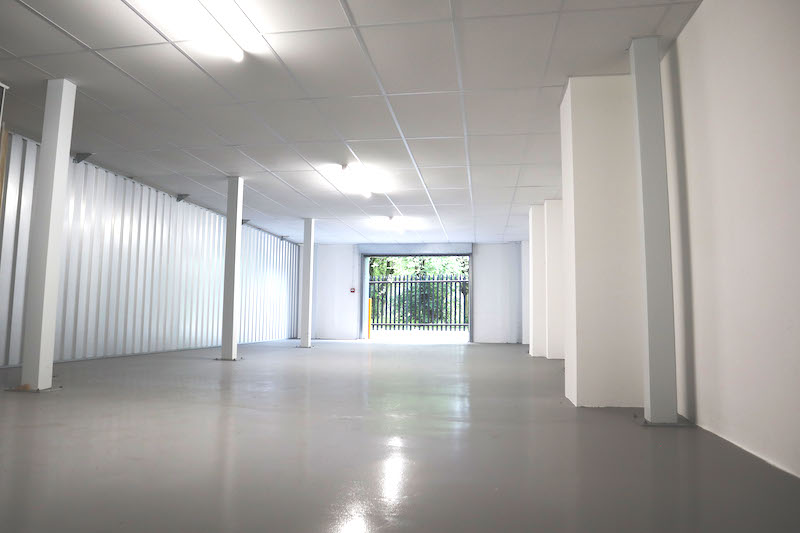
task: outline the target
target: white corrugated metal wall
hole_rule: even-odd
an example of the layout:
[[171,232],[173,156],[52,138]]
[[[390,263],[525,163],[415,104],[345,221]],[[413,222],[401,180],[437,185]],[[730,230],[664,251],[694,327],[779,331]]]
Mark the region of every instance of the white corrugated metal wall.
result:
[[[87,163],[71,164],[65,216],[56,354],[59,361],[220,345],[225,217],[187,202],[179,202],[167,194]],[[299,246],[247,225],[242,232],[242,302],[240,342],[255,342],[296,337]],[[37,144],[16,135],[11,135],[0,242],[0,366],[20,364],[26,261]]]

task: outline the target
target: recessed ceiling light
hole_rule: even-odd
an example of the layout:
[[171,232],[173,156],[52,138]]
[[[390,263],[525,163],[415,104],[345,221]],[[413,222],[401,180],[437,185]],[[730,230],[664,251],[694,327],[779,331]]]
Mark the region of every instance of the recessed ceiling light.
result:
[[218,23],[242,50],[255,54],[267,52],[267,43],[243,10],[235,0],[200,0],[205,7]]
[[328,165],[323,167],[322,171],[326,178],[330,180],[337,189],[347,194],[358,194],[368,198],[374,193],[385,193],[390,191],[389,177],[385,172],[377,168],[359,163],[351,163],[346,165]]
[[263,38],[246,14],[234,0],[130,0],[143,16],[162,31],[172,40],[181,42],[186,41],[189,46],[211,55],[226,57],[238,62],[244,58],[244,51],[257,54],[266,52],[268,48]]

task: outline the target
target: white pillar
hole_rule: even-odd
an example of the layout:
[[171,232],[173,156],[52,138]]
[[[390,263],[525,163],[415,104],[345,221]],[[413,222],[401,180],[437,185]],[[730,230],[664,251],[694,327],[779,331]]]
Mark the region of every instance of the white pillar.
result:
[[544,357],[546,353],[546,307],[545,238],[544,205],[533,205],[529,211],[530,295],[530,309],[529,313],[531,341],[529,351],[529,355]]
[[644,310],[643,252],[637,215],[638,204],[634,148],[633,87],[628,76],[570,77],[561,108],[562,162],[562,187],[565,311],[564,316],[565,394],[575,405],[590,407],[639,407],[643,405],[642,364],[646,341]]
[[561,200],[548,200],[544,202],[545,238],[545,269],[546,281],[545,288],[546,310],[546,341],[545,354],[548,359],[564,359],[564,295],[563,254],[563,213]]
[[229,177],[228,181],[225,258],[222,333],[222,346],[221,359],[233,361],[237,359],[240,323],[240,271],[241,233],[243,198],[243,177]]
[[35,172],[26,292],[21,387],[32,390],[42,390],[51,388],[55,340],[55,329],[60,277],[60,267],[64,213],[67,194],[67,185],[76,87],[71,81],[63,80],[48,80],[47,86],[41,147]]
[[635,139],[640,200],[640,215],[643,225],[648,351],[644,364],[644,396],[645,420],[655,423],[677,423],[677,398],[672,271],[664,123],[660,67],[659,41],[657,37],[633,39],[630,51],[631,69],[634,87],[635,115]]
[[314,239],[315,219],[304,219],[303,260],[301,282],[301,300],[300,305],[301,309],[300,326],[300,347],[307,348],[311,348],[312,312],[312,294],[314,270]]

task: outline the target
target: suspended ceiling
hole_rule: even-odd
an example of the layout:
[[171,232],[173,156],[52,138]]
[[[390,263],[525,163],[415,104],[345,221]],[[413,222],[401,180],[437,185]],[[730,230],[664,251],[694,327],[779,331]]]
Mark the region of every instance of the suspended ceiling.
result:
[[[8,128],[38,140],[41,130],[45,79],[68,77],[79,86],[72,151],[94,153],[89,161],[174,194],[188,193],[192,202],[224,213],[227,175],[246,176],[245,215],[254,225],[297,241],[302,240],[302,217],[317,217],[319,242],[501,242],[525,239],[528,206],[560,195],[559,103],[568,76],[629,73],[626,49],[632,36],[661,35],[665,46],[676,36],[698,5],[697,1],[605,0],[239,0],[269,44],[267,54],[246,54],[242,63],[203,54],[147,19],[139,0],[0,0],[0,80],[11,86],[5,117]],[[320,170],[326,165],[356,162],[381,167],[391,175],[392,191],[367,198],[338,191]],[[376,217],[407,216],[415,222],[406,232],[385,228]]]

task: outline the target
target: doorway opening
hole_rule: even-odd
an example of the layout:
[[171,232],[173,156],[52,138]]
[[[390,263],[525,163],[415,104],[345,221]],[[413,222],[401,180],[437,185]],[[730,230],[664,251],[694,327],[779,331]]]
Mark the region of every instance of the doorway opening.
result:
[[407,256],[371,256],[367,258],[368,276],[367,306],[368,310],[367,337],[373,340],[403,343],[467,343],[470,339],[470,255],[450,255],[428,256],[411,255]]

